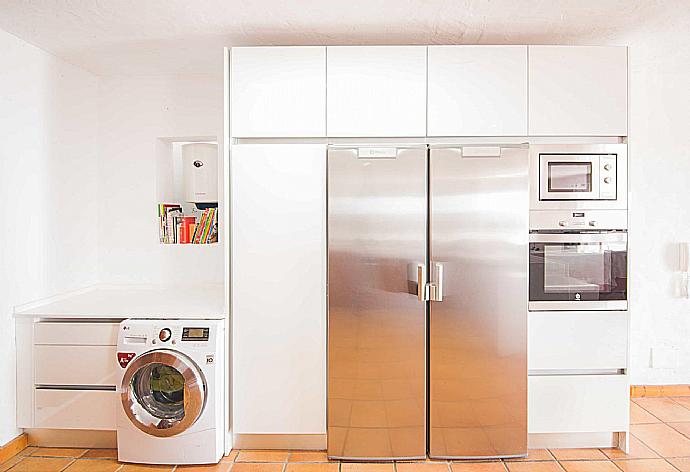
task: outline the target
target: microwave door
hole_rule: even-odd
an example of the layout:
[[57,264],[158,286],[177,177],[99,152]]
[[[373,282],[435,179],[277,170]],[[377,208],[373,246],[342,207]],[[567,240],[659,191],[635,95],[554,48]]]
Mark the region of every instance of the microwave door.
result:
[[600,172],[599,155],[557,155],[541,154],[540,159],[540,200],[593,200],[599,198],[600,188],[599,176]]

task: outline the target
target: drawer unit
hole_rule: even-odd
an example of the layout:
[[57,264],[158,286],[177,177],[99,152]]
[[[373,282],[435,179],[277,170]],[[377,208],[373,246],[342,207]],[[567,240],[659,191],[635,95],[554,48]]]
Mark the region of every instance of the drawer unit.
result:
[[119,326],[119,323],[87,322],[37,322],[34,327],[34,344],[61,345],[73,345],[116,346]]
[[628,311],[560,311],[558,312],[530,312],[528,320],[529,335],[528,340],[528,364],[531,372],[542,370],[582,370],[625,369],[627,365],[628,335]]
[[50,385],[115,386],[118,366],[116,358],[116,346],[69,346],[47,345],[35,345],[34,350],[34,384],[39,385]]
[[543,376],[528,376],[528,433],[582,433],[627,431],[629,422],[629,380],[627,375],[547,375]]
[[35,406],[34,427],[39,428],[74,429],[109,430],[116,430],[116,408],[118,401],[117,393],[113,390],[74,390],[42,389],[35,389]]

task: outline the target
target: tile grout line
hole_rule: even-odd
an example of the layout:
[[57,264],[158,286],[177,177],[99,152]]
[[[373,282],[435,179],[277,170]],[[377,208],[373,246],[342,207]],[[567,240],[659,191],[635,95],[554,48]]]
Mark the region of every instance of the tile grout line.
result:
[[675,400],[679,397],[667,397],[665,398],[669,398],[673,403],[682,407],[690,411],[690,408],[683,404]]
[[[635,403],[636,406],[640,408],[660,422],[666,424],[666,422],[662,420],[662,419],[658,417],[650,411],[639,404],[632,399],[631,398],[631,402]],[[655,424],[653,423],[638,423],[641,424]],[[631,424],[628,426],[632,426],[632,422]],[[658,397],[661,398],[666,398],[664,397]]]

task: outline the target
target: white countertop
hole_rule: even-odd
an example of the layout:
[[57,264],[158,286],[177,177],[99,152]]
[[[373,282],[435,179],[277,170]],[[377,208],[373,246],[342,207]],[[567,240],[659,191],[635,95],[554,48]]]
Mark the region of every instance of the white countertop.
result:
[[63,318],[107,318],[112,319],[137,318],[221,319],[225,317],[225,300],[223,284],[205,284],[203,285],[97,285],[15,307],[15,316],[22,317]]

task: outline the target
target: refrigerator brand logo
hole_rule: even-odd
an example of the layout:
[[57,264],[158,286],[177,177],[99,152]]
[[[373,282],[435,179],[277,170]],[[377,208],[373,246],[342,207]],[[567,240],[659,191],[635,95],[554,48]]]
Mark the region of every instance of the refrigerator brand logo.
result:
[[397,157],[397,148],[358,148],[358,158],[393,158],[393,159]]

